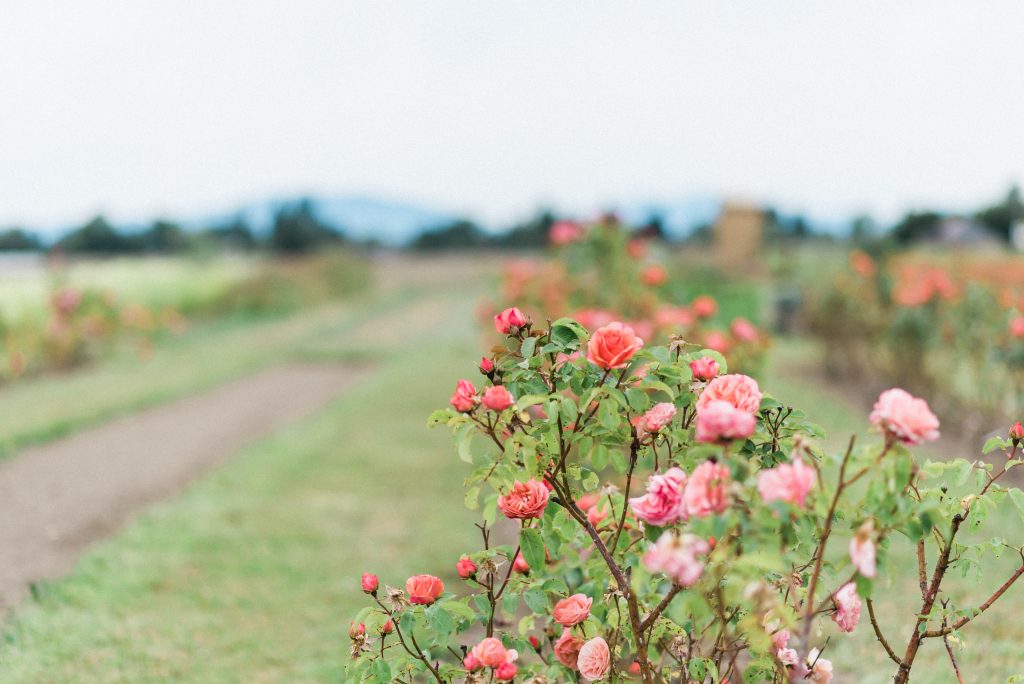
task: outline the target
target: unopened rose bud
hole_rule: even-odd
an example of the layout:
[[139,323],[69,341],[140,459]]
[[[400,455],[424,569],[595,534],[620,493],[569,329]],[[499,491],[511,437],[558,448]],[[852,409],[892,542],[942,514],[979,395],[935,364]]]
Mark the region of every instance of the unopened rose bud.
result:
[[365,623],[350,623],[350,628],[349,633],[350,639],[355,640],[359,639],[365,635]]
[[477,570],[477,565],[467,556],[463,556],[457,561],[456,566],[457,572],[460,578],[464,579],[468,579],[473,576],[474,576]]
[[517,672],[516,666],[510,662],[505,662],[498,666],[495,672],[496,678],[501,681],[511,681],[515,676]]
[[480,371],[485,375],[488,375],[493,372],[494,368],[494,364],[491,360],[486,357],[482,357],[479,366]]
[[640,665],[638,661],[634,660],[630,665],[628,669],[629,674],[633,676],[640,675],[641,671]]
[[473,672],[481,668],[482,666],[478,659],[471,653],[466,655],[463,661],[463,664],[466,670],[470,672]]
[[513,564],[513,571],[523,574],[527,573],[531,569],[527,563],[520,552],[515,557]]
[[712,357],[704,356],[690,362],[690,366],[693,377],[697,380],[707,382],[715,378],[719,372],[719,365]]
[[390,634],[394,631],[394,625],[393,620],[389,619],[379,627],[379,631],[381,635],[385,635]]
[[541,646],[540,641],[536,635],[530,635],[528,640],[531,646],[535,650],[539,651]]
[[365,573],[362,575],[361,584],[362,590],[366,593],[373,594],[377,591],[379,584],[378,578],[376,575],[369,573]]
[[517,334],[520,328],[526,326],[527,320],[524,314],[516,307],[511,307],[494,316],[494,322],[497,332],[503,335]]
[[1017,422],[1010,428],[1009,433],[1009,438],[1013,441],[1015,445],[1021,441],[1024,437],[1024,426],[1021,422]]

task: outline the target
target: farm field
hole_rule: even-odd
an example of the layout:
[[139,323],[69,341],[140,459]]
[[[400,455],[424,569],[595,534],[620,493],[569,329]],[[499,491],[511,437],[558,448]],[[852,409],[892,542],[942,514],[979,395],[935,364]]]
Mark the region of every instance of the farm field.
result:
[[[472,292],[487,293],[490,269],[480,264],[394,260],[378,264],[378,280],[388,285],[359,301],[327,306],[279,320],[234,323],[193,330],[159,348],[148,362],[115,358],[60,380],[45,378],[9,389],[0,399],[7,415],[34,416],[34,422],[19,421],[12,445],[47,439],[82,426],[184,395],[287,359],[356,361],[368,369],[355,387],[313,415],[248,448],[175,499],[154,507],[84,556],[70,577],[37,587],[33,599],[19,607],[6,625],[0,672],[1,682],[280,681],[339,682],[347,655],[347,622],[364,603],[356,578],[364,571],[377,572],[385,583],[399,585],[410,573],[434,572],[456,589],[453,562],[472,542],[472,515],[459,505],[465,472],[445,433],[426,429],[425,416],[445,402],[449,378],[476,374],[464,361],[479,353]],[[845,441],[848,432],[865,432],[867,408],[811,379],[810,342],[776,340],[763,385],[785,402],[814,407],[812,418],[828,428],[832,447]],[[1001,681],[1019,668],[1023,630],[1015,619],[1012,595],[983,617],[959,657],[963,670],[980,681]],[[893,665],[878,657],[869,628],[854,635],[858,648],[845,647],[830,654],[839,672],[858,672],[836,682],[889,682]],[[915,577],[888,577],[877,587],[888,599],[880,603],[881,614],[899,609],[909,630]],[[940,642],[926,643],[920,675],[927,681],[953,681]],[[52,401],[70,381],[81,395],[95,397],[88,411]],[[1011,567],[1011,558],[976,585],[979,602]],[[1006,507],[997,514],[1007,527],[1020,522]],[[909,556],[913,550],[896,545],[893,552]]]

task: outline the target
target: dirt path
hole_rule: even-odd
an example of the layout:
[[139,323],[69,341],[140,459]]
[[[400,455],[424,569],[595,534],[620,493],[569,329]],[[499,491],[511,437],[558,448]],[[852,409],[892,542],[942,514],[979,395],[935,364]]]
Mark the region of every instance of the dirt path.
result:
[[90,544],[110,534],[141,508],[171,495],[248,444],[287,423],[303,418],[347,388],[362,374],[358,368],[325,364],[291,364],[272,368],[208,391],[92,428],[67,439],[28,449],[0,464],[0,606],[7,609],[25,595],[32,583],[68,574],[77,558]]

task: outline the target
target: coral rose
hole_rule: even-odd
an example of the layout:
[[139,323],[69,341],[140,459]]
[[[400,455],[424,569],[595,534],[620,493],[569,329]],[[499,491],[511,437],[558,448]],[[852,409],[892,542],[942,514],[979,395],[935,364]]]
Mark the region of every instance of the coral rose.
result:
[[511,393],[502,385],[494,385],[486,389],[482,398],[482,402],[485,407],[491,410],[499,412],[504,410],[514,405],[515,399]]
[[644,496],[629,499],[629,503],[634,515],[641,520],[655,526],[663,526],[686,519],[686,511],[683,499],[687,476],[680,468],[674,467],[662,474],[654,474],[648,479],[647,492]]
[[573,670],[578,670],[577,661],[579,652],[584,643],[583,639],[573,635],[569,629],[564,629],[561,636],[556,641],[553,648],[556,657],[561,664]]
[[939,438],[939,421],[931,411],[925,400],[914,397],[904,390],[896,388],[882,392],[875,404],[869,418],[871,423],[888,435],[907,445],[915,445],[929,441],[933,441]]
[[808,494],[813,488],[816,483],[816,473],[814,469],[804,464],[800,458],[796,458],[793,462],[780,464],[773,468],[759,473],[757,483],[758,490],[762,498],[766,503],[781,500],[802,507]]
[[599,367],[607,370],[625,367],[628,362],[643,345],[643,340],[635,335],[633,329],[618,322],[613,322],[595,331],[588,343],[587,360]]
[[704,563],[696,556],[706,554],[712,549],[707,541],[689,533],[678,535],[666,530],[659,538],[655,544],[650,547],[643,557],[643,564],[648,571],[664,573],[678,584],[685,587],[690,586],[699,580],[704,571]]
[[542,481],[536,480],[530,480],[526,482],[516,482],[508,494],[499,497],[498,506],[505,516],[511,519],[541,518],[548,502],[549,491]]
[[858,529],[851,541],[849,547],[849,554],[853,564],[861,575],[872,579],[876,574],[876,559],[875,530],[872,520],[867,520]]
[[691,304],[691,308],[694,314],[699,318],[704,319],[713,317],[717,313],[718,307],[717,303],[712,297],[705,295],[696,297]]
[[407,579],[406,586],[406,590],[410,597],[411,604],[428,605],[432,604],[440,597],[444,590],[443,582],[439,578],[426,574],[413,576]]
[[471,653],[482,666],[489,667],[497,667],[504,663],[508,662],[508,652],[500,640],[494,637],[486,637],[473,648]]
[[608,674],[611,664],[609,647],[603,638],[596,637],[584,643],[580,650],[577,661],[578,670],[583,677],[590,681],[600,680]]
[[554,606],[553,613],[554,620],[564,627],[571,627],[585,621],[589,616],[592,603],[592,599],[583,594],[575,594],[567,598],[561,600]]
[[377,590],[379,585],[379,581],[376,575],[369,573],[363,573],[361,580],[361,587],[364,592],[371,594]]
[[462,556],[456,563],[457,574],[463,579],[468,579],[476,573],[477,569],[477,565],[467,556]]
[[473,384],[464,379],[458,382],[456,389],[450,400],[451,405],[458,411],[463,413],[471,411],[479,401],[476,389]]
[[737,439],[745,439],[751,436],[756,428],[756,419],[754,415],[733,406],[730,402],[722,400],[716,400],[705,403],[703,407],[698,410],[695,435],[696,441],[710,443],[726,442]]
[[718,400],[727,401],[739,410],[756,415],[759,410],[762,396],[756,381],[748,376],[740,374],[726,374],[712,380],[703,391],[697,403],[697,411],[700,412],[708,403]]
[[644,284],[653,287],[657,287],[666,283],[668,278],[667,271],[661,266],[657,264],[652,264],[645,267],[641,273],[640,278]]
[[689,478],[685,486],[684,499],[687,515],[694,517],[705,517],[712,514],[724,512],[728,506],[728,488],[730,481],[730,473],[728,468],[723,464],[710,461],[705,461],[696,468]]
[[494,324],[498,333],[506,335],[525,326],[528,321],[522,311],[516,307],[512,307],[504,310],[494,317]]
[[1024,338],[1024,316],[1016,316],[1011,322],[1009,328],[1011,335],[1016,338]]
[[837,609],[832,618],[842,632],[853,632],[859,621],[861,613],[861,600],[857,593],[856,586],[852,582],[844,585],[841,589],[837,591],[834,597]]
[[472,653],[468,653],[463,660],[463,665],[467,671],[472,672],[481,669],[482,665],[476,657]]
[[693,377],[697,380],[707,382],[715,378],[719,372],[719,365],[716,360],[711,357],[705,356],[695,359],[689,363]]

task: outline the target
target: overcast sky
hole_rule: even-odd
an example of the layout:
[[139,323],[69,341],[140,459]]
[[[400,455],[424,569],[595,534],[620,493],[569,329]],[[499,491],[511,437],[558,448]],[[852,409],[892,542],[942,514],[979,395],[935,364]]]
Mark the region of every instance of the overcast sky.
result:
[[910,206],[970,207],[995,198],[1024,176],[1024,2],[770,2],[428,1],[254,0],[189,2],[4,0],[0,25],[0,224],[69,222],[99,211],[122,217],[193,213],[271,194],[298,192],[362,193],[406,199],[499,222],[524,215],[542,202],[572,210],[638,198],[665,199],[724,193],[777,202],[786,208],[830,216],[865,211],[887,216]]

